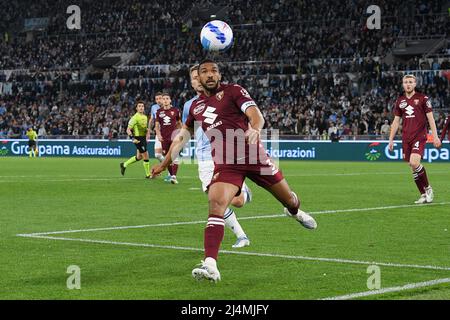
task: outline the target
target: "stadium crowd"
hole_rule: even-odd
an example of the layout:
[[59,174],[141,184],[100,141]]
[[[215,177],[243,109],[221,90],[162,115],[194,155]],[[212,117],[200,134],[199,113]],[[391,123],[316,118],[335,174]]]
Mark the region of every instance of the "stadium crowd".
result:
[[[228,4],[236,40],[233,48],[221,56],[222,61],[247,61],[251,60],[292,61],[321,57],[327,58],[379,56],[385,55],[399,37],[429,35],[449,35],[450,23],[446,16],[441,14],[442,1],[415,1],[416,11],[411,12],[405,11],[408,6],[390,1],[381,1],[381,6],[389,15],[383,17],[381,30],[368,30],[365,25],[367,17],[365,11],[371,1],[299,1],[289,0],[271,1],[267,0],[242,2],[234,0]],[[55,12],[46,32],[26,41],[25,36],[14,37],[0,42],[0,70],[21,68],[36,69],[81,68],[105,51],[136,51],[138,56],[133,65],[193,63],[205,55],[198,43],[199,28],[203,23],[192,14],[187,17],[188,9],[200,5],[191,1],[168,1],[163,3],[135,0],[124,3],[120,0],[108,1],[80,1],[82,16],[82,31],[71,31],[66,29],[66,9],[70,1],[26,1],[13,5],[13,9],[6,8],[7,12],[18,12],[21,8],[27,17],[40,17]]]
[[[400,92],[401,74],[397,73],[392,74],[386,73],[375,79],[370,75],[355,82],[343,73],[335,77],[329,73],[294,75],[239,75],[228,73],[225,67],[224,79],[239,83],[248,89],[261,108],[268,129],[279,129],[282,134],[308,135],[326,138],[336,131],[340,135],[372,135],[387,134],[387,127],[392,119],[392,107],[396,98]],[[143,99],[149,107],[152,102],[153,93],[161,90],[170,92],[174,106],[181,108],[184,102],[192,97],[192,92],[187,76],[182,76],[167,78],[144,78],[125,80],[91,80],[83,82],[73,82],[68,75],[59,85],[54,85],[51,81],[31,82],[24,86],[25,82],[14,83],[9,94],[0,98],[0,136],[15,137],[22,136],[27,127],[32,126],[40,130],[40,135],[102,136],[106,138],[114,138],[125,133],[127,120],[134,112],[134,105],[137,99]],[[418,81],[421,89],[429,95],[436,111],[450,104],[450,87],[447,80],[437,75],[428,80],[427,76],[418,75]],[[442,112],[439,121],[444,118]]]
[[[371,1],[280,0],[222,1],[186,1],[148,2],[140,0],[78,1],[82,14],[82,31],[66,30],[67,9],[71,1],[24,0],[0,5],[4,18],[0,23],[0,70],[27,69],[22,72],[0,72],[0,137],[21,137],[28,126],[35,126],[40,136],[99,136],[115,138],[125,133],[126,121],[133,112],[136,99],[144,99],[149,107],[156,91],[164,90],[171,94],[174,106],[181,107],[192,95],[188,78],[188,66],[204,58],[198,39],[199,29],[204,22],[195,14],[194,6],[227,5],[235,36],[235,46],[220,56],[220,61],[265,61],[261,63],[224,63],[222,71],[226,80],[239,83],[246,87],[261,107],[268,128],[278,129],[285,134],[329,137],[333,133],[340,135],[362,135],[387,134],[392,118],[391,108],[400,91],[401,74],[396,70],[435,70],[417,74],[419,89],[430,95],[434,107],[438,109],[450,105],[450,88],[448,80],[438,74],[438,70],[450,69],[448,60],[421,63],[417,58],[406,62],[388,64],[380,62],[398,40],[406,36],[441,35],[450,36],[450,23],[448,17],[441,14],[444,1],[410,1],[411,7],[392,1],[379,1],[379,5],[390,14],[382,19],[382,30],[369,30],[364,26],[368,15],[364,13]],[[86,73],[81,71],[104,51],[137,51],[137,57],[128,67]],[[21,18],[51,17],[47,30],[26,41],[24,35],[9,36],[9,31],[19,20],[18,12]],[[171,65],[167,68],[150,67],[133,68],[138,65]],[[437,121],[443,121],[442,113]]]

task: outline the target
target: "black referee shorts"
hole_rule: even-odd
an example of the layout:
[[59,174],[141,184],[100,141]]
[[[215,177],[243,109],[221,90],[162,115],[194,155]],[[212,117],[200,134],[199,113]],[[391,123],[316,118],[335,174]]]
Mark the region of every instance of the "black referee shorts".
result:
[[36,145],[36,141],[34,140],[29,140],[28,143],[29,148],[37,146]]
[[135,145],[137,149],[140,153],[144,153],[147,152],[147,142],[146,137],[135,137],[135,139],[139,141],[139,143]]

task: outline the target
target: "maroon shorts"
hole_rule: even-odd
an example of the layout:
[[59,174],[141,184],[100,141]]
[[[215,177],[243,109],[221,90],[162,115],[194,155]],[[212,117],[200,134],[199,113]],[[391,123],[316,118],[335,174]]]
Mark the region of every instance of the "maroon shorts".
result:
[[416,153],[414,154],[419,154],[423,158],[425,148],[427,141],[426,137],[425,139],[421,137],[422,138],[415,139],[410,142],[403,142],[402,145],[403,153],[403,157],[404,161],[409,162],[411,154]]
[[244,164],[240,165],[236,164],[229,165],[225,164],[219,165],[215,165],[214,174],[208,188],[214,183],[221,182],[232,184],[238,187],[239,190],[236,196],[240,194],[242,185],[246,177],[253,181],[258,185],[266,189],[283,180],[284,178],[282,173],[271,161],[266,164],[252,164],[248,165]]
[[169,150],[172,143],[172,140],[168,140],[164,139],[161,143],[163,155],[166,155]]

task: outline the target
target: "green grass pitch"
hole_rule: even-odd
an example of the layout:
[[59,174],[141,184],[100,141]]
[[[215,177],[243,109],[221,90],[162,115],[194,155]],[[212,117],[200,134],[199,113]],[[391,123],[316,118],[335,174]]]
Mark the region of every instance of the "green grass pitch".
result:
[[[128,167],[125,178],[120,176],[119,159],[29,158],[0,158],[0,285],[0,299],[319,299],[369,291],[367,285],[369,265],[374,264],[380,267],[381,289],[401,286],[450,277],[450,164],[425,164],[430,181],[435,191],[434,205],[416,206],[412,205],[418,194],[408,167],[403,163],[291,162],[281,162],[280,166],[290,185],[301,197],[303,210],[314,213],[319,226],[316,231],[307,231],[291,218],[279,216],[257,219],[253,217],[282,215],[282,206],[264,190],[249,182],[255,198],[246,207],[235,210],[251,242],[251,246],[240,250],[231,249],[236,238],[226,229],[218,264],[223,279],[220,283],[196,282],[191,276],[191,270],[202,258],[204,223],[172,224],[179,222],[205,221],[207,216],[207,198],[200,190],[196,164],[180,165],[178,186],[164,183],[162,179],[145,180],[142,162]],[[450,283],[443,283],[418,288],[368,296],[363,299],[450,299]],[[66,286],[70,264],[81,268],[81,290],[69,290]],[[82,229],[78,232],[46,234],[42,238],[17,236],[19,234],[42,233]],[[109,228],[139,226],[135,228]]]

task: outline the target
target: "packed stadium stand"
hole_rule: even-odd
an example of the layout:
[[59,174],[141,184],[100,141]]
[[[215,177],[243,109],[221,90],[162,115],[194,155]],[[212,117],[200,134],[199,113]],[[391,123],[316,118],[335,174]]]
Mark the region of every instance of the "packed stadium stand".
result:
[[261,108],[268,128],[279,129],[282,134],[326,140],[335,129],[344,138],[373,135],[386,138],[392,118],[392,106],[401,89],[401,78],[406,73],[416,74],[419,90],[429,95],[436,113],[437,127],[441,128],[450,105],[450,21],[447,1],[376,1],[381,8],[381,30],[366,28],[367,8],[373,1],[252,0],[248,1],[172,1],[158,2],[138,0],[126,1],[77,1],[81,9],[81,30],[68,30],[66,26],[67,8],[72,1],[23,0],[19,2],[0,2],[0,11],[4,16],[0,24],[0,137],[21,138],[29,126],[34,126],[41,137],[98,137],[114,139],[125,135],[126,122],[133,112],[136,99],[143,99],[149,107],[156,91],[165,90],[171,94],[174,106],[179,107],[193,95],[188,78],[189,66],[203,59],[208,54],[201,50],[198,31],[207,20],[203,9],[216,10],[233,28],[236,43],[229,51],[213,56],[220,63],[225,80],[239,83],[248,89]]

